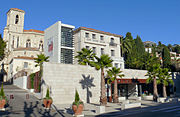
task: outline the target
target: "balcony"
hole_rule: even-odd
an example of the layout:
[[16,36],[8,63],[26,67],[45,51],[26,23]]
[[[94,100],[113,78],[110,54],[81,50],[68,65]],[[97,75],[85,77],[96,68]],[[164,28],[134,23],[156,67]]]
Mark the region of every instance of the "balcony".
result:
[[109,45],[112,46],[117,46],[117,44],[113,42],[110,42]]

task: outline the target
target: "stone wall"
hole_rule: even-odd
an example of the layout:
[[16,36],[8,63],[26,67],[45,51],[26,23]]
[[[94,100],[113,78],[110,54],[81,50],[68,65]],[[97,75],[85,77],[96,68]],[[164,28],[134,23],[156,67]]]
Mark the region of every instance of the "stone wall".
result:
[[13,80],[13,84],[20,88],[25,89],[27,89],[27,76],[21,76],[23,77],[19,77]]
[[80,99],[84,101],[85,103],[89,102],[90,103],[99,103],[100,93],[100,71],[98,71],[93,68],[88,66],[76,65],[65,64],[55,63],[44,63],[43,71],[42,88],[42,97],[45,97],[47,87],[51,88],[50,89],[50,94],[53,99],[54,104],[72,104],[73,100],[74,102],[75,90],[77,89],[79,93],[80,97]]

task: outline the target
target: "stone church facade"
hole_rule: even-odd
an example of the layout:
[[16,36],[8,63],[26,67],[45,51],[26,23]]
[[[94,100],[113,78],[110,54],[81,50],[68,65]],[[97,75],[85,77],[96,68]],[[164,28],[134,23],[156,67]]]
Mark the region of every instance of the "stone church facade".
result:
[[3,39],[6,43],[7,44],[6,49],[6,55],[3,61],[5,67],[4,69],[6,70],[7,74],[7,78],[4,79],[4,81],[10,80],[12,78],[19,72],[24,71],[26,71],[28,75],[39,70],[39,68],[35,66],[34,58],[36,58],[38,54],[39,54],[43,53],[44,33],[44,31],[41,31],[32,29],[28,30],[24,30],[24,18],[25,12],[22,10],[15,8],[11,8],[7,13],[7,24],[5,28],[4,27]]

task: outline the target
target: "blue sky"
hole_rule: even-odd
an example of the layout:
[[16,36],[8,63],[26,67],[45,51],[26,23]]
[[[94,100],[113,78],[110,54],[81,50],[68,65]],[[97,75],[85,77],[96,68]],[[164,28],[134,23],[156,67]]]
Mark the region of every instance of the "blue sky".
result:
[[59,20],[64,23],[73,25],[77,28],[81,26],[92,28],[125,36],[126,32],[131,32],[134,38],[139,35],[143,41],[151,41],[156,42],[160,41],[165,44],[180,44],[180,0],[5,0],[1,1],[0,14],[0,33],[2,34],[4,28],[6,24],[6,15],[7,11],[11,8],[18,8],[23,10],[26,12],[25,17],[24,29],[32,29],[43,30],[45,29]]

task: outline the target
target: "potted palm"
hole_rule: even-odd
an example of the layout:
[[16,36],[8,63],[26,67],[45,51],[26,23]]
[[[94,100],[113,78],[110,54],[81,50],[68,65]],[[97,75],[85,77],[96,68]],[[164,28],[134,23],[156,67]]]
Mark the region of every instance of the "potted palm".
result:
[[7,103],[7,99],[4,92],[3,87],[3,83],[1,87],[0,98],[0,108],[1,110],[4,109],[5,104]]
[[49,94],[49,88],[47,88],[47,91],[46,96],[43,100],[43,103],[46,109],[47,107],[49,109],[50,108],[53,101]]
[[75,100],[72,105],[72,109],[74,113],[75,116],[82,115],[82,113],[84,106],[83,102],[80,100],[79,95],[77,91],[77,89],[75,95]]

